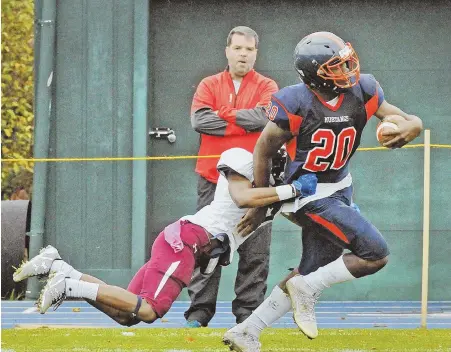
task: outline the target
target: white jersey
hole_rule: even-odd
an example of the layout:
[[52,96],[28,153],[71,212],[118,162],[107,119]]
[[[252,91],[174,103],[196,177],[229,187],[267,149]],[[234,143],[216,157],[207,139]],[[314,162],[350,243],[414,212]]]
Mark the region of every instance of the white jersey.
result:
[[206,206],[193,215],[186,216],[182,218],[202,227],[213,235],[224,233],[228,234],[232,252],[250,236],[242,237],[233,233],[236,226],[249,209],[247,208],[240,208],[235,204],[230,195],[228,187],[228,182],[225,173],[228,168],[245,177],[251,182],[253,182],[253,155],[244,149],[240,148],[232,148],[222,153],[217,165],[217,168],[220,174],[218,180],[214,198],[211,204]]

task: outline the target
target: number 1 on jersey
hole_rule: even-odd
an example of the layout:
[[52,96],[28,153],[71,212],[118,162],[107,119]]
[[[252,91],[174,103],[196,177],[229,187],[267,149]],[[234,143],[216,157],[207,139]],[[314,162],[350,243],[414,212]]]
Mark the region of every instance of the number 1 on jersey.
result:
[[[319,143],[323,144],[310,150],[307,156],[306,161],[303,167],[306,170],[313,172],[318,172],[325,171],[330,168],[336,170],[342,168],[346,163],[353,149],[356,135],[356,131],[354,127],[348,127],[344,129],[336,136],[332,129],[318,129],[312,136],[311,143]],[[334,154],[333,163],[323,160],[329,158],[333,153]]]

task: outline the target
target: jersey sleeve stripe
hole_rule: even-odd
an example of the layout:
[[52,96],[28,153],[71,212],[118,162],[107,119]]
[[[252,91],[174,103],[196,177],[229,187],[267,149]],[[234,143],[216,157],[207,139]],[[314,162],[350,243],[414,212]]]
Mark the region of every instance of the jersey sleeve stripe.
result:
[[297,147],[297,138],[295,137],[294,136],[291,140],[286,143],[286,150],[288,155],[293,162],[295,159]]
[[377,88],[375,94],[371,99],[370,98],[366,104],[365,102],[365,108],[367,117],[367,121],[371,118],[378,109],[379,106],[378,101],[378,92]]
[[295,136],[299,135],[299,130],[302,123],[303,117],[301,116],[290,113],[285,107],[278,99],[273,96],[272,99],[274,99],[278,104],[285,112],[289,120],[290,132]]

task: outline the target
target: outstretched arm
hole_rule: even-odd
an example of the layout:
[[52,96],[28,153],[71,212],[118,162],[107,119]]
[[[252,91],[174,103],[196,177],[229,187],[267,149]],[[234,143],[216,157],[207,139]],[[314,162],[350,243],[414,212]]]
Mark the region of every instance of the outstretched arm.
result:
[[315,174],[306,174],[301,176],[291,184],[272,187],[265,187],[255,188],[247,178],[242,175],[230,170],[227,175],[227,179],[229,183],[229,192],[235,204],[241,208],[255,208],[262,207],[281,201],[297,197],[303,196],[307,197],[315,193],[317,184],[317,178]]
[[227,179],[229,183],[229,192],[236,205],[240,208],[255,208],[264,206],[287,199],[293,198],[301,194],[293,185],[286,185],[275,187],[269,187],[253,188],[251,182],[243,176],[235,172],[231,171],[227,174]]
[[291,184],[274,187],[267,187],[253,188],[251,182],[243,176],[231,170],[227,176],[229,183],[229,192],[236,205],[241,208],[251,208],[237,225],[236,229],[241,236],[245,237],[254,231],[265,219],[267,211],[266,206],[270,205],[277,202],[301,196],[310,196],[316,192],[317,178],[315,174],[304,174]]

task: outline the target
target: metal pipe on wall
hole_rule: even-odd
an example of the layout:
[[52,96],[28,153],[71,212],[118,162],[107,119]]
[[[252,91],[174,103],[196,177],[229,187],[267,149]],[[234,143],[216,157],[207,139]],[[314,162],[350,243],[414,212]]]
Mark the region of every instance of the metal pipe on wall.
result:
[[[149,0],[136,0],[134,3],[134,29],[133,33],[134,39],[133,86],[133,157],[143,157],[147,155],[148,135],[147,111],[148,101],[148,44],[149,22]],[[132,168],[132,244],[131,267],[132,271],[137,271],[144,263],[146,258],[147,212],[147,161],[143,160],[134,160]]]
[[430,172],[430,150],[431,146],[430,139],[430,130],[426,129],[424,132],[424,182],[423,205],[423,234],[422,269],[422,281],[421,300],[421,328],[427,328],[428,298],[429,272],[429,258],[430,236]]
[[[54,48],[55,38],[56,0],[44,0],[46,1],[35,0],[35,91],[34,114],[34,158],[47,158],[49,154],[50,119],[51,113],[53,72],[54,64]],[[44,161],[43,163],[35,163],[34,167],[33,190],[33,203],[29,236],[30,240],[29,256],[30,258],[38,254],[40,249],[44,244],[44,232],[46,209],[47,177],[48,165]],[[26,297],[33,299],[37,297],[39,292],[39,282],[35,277],[28,280]]]

